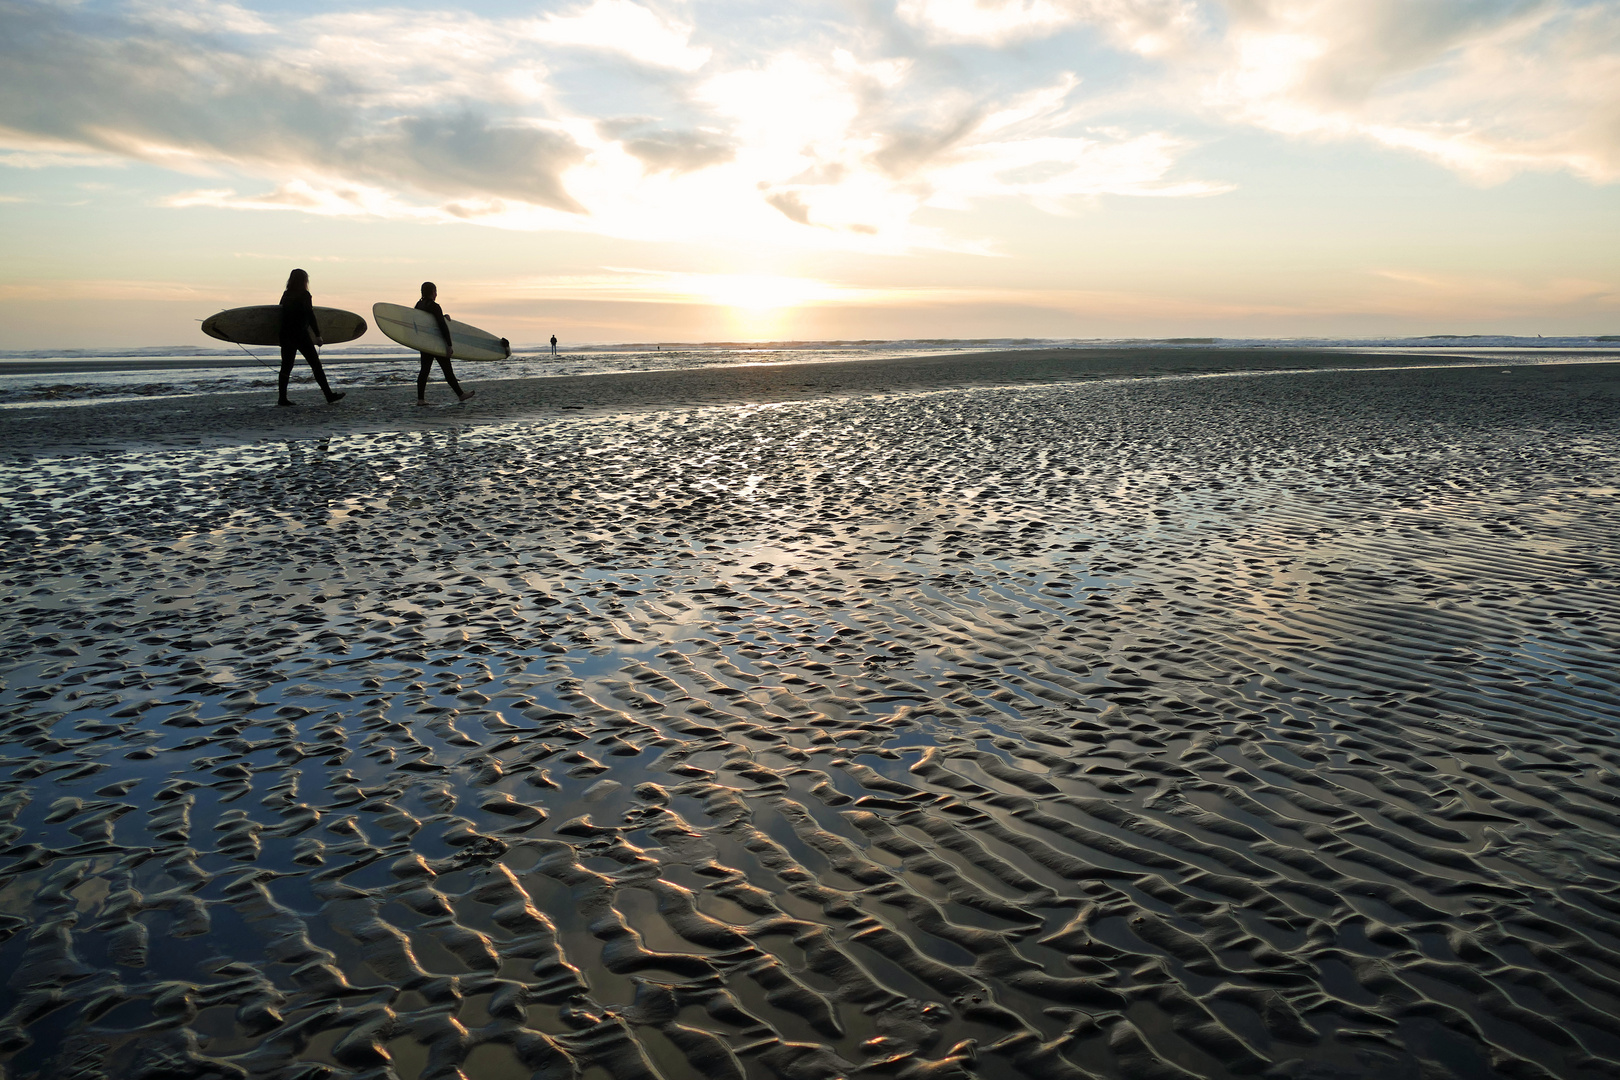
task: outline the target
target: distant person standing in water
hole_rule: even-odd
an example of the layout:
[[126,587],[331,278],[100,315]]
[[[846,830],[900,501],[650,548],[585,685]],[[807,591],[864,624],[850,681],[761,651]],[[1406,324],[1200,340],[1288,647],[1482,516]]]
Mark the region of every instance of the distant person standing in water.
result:
[[437,288],[433,282],[423,282],[421,286],[421,297],[415,305],[416,309],[433,315],[437,322],[445,343],[445,355],[438,357],[423,351],[417,382],[418,405],[424,406],[428,404],[425,395],[432,364],[436,358],[449,387],[462,402],[474,397],[475,391],[463,391],[454,374],[451,362],[453,346],[447,317],[436,300]]
[[551,351],[551,355],[554,357],[558,354],[556,349],[558,341],[556,335],[552,335],[550,339]]
[[312,370],[315,379],[329,404],[347,396],[342,392],[333,392],[325,375],[316,347],[324,344],[315,319],[307,272],[302,269],[293,269],[280,302],[281,322],[279,337],[281,357],[278,385],[278,406],[290,407],[296,404],[288,396],[289,381],[297,353],[302,352]]

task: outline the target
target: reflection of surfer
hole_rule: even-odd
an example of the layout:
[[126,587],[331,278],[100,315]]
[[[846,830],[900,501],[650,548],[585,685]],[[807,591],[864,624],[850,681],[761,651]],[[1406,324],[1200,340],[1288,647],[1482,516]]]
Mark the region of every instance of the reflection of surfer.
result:
[[296,404],[288,398],[288,386],[297,353],[302,352],[312,370],[315,379],[329,404],[346,396],[343,392],[333,393],[326,377],[316,349],[323,342],[315,319],[307,271],[295,269],[291,272],[280,302],[281,318],[279,337],[282,358],[278,382],[278,406],[291,406]]
[[437,289],[433,282],[423,282],[421,286],[421,297],[414,307],[434,316],[445,342],[445,355],[437,357],[427,352],[421,352],[421,362],[417,381],[418,405],[428,405],[425,395],[427,384],[433,362],[437,359],[449,387],[457,395],[459,400],[464,401],[474,396],[475,391],[470,390],[463,392],[454,374],[450,358],[453,354],[453,345],[447,317],[436,301]]

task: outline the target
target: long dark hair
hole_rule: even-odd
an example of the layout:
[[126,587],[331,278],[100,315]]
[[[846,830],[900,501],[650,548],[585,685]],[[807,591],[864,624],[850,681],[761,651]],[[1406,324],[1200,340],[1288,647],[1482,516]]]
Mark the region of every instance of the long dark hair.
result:
[[308,291],[308,273],[302,269],[295,268],[291,271],[287,282],[286,289],[293,290]]

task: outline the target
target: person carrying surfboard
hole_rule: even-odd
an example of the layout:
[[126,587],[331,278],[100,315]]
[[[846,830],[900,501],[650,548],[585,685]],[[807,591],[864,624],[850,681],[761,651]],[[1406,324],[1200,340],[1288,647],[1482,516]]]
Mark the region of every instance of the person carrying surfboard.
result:
[[278,406],[289,407],[297,404],[288,398],[288,386],[297,353],[302,352],[312,370],[315,379],[329,404],[346,397],[346,392],[334,392],[329,385],[315,346],[324,344],[315,318],[307,271],[295,268],[290,274],[280,302],[281,323],[279,337],[281,360],[278,383]]
[[445,343],[445,355],[436,357],[431,353],[422,352],[417,384],[418,394],[418,405],[427,406],[426,389],[433,362],[437,360],[449,387],[458,396],[458,400],[465,401],[474,396],[475,392],[471,390],[463,391],[454,374],[451,359],[454,350],[447,316],[436,301],[437,291],[435,283],[428,281],[421,284],[421,297],[415,305],[415,309],[431,314],[437,322]]

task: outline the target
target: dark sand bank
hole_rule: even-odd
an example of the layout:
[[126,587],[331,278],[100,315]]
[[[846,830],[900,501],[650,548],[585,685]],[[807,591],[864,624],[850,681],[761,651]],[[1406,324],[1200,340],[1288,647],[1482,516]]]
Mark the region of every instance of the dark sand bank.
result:
[[[0,361],[0,375],[63,374],[154,371],[169,371],[202,368],[267,368],[273,372],[279,367],[279,354],[262,346],[255,346],[263,354],[186,356],[146,356],[24,359]],[[345,365],[375,362],[379,357],[373,354],[347,355],[326,353],[322,355],[323,366],[340,368]]]
[[[193,395],[173,398],[0,410],[0,451],[53,451],[147,445],[213,445],[255,439],[491,423],[574,410],[614,411],[736,403],[772,403],[838,395],[858,395],[977,386],[1038,384],[1101,379],[1347,368],[1381,368],[1490,362],[1479,358],[1412,353],[1269,349],[1132,349],[1108,350],[1057,349],[874,360],[702,368],[507,380],[482,378],[481,373],[500,369],[463,362],[457,370],[465,384],[478,389],[478,397],[463,406],[424,414],[415,404],[414,387],[361,388],[335,407],[324,406],[312,385],[293,392],[305,404],[296,410],[276,409],[273,393]],[[443,404],[452,400],[435,368],[429,398]],[[333,374],[335,387],[342,389],[341,369]]]
[[[1148,365],[1164,364],[1166,357],[1181,354],[1226,354],[1216,363],[1263,363],[1267,355],[1315,355],[1331,351],[1347,356],[1351,349],[1271,348],[1260,349],[1235,346],[1202,345],[1195,349],[1140,346],[1113,349],[1084,347],[961,352],[924,359],[967,360],[974,363],[986,359],[1027,356],[1044,365],[1073,369],[1076,353],[1096,358],[1098,364],[1110,369],[1129,370],[1132,353],[1142,357]],[[106,372],[158,371],[202,367],[243,368],[276,367],[279,361],[274,349],[256,345],[256,352],[236,354],[225,352],[196,355],[142,355],[107,357],[90,356],[0,359],[0,374],[68,374]],[[326,365],[366,364],[388,359],[410,361],[415,354],[386,355],[374,352],[350,353],[325,351],[322,358]],[[1376,351],[1390,356],[1450,359],[1450,354],[1428,349],[1398,349],[1384,346]],[[1566,351],[1568,355],[1591,354],[1593,346]],[[775,363],[772,353],[761,353],[760,363]],[[883,358],[883,362],[907,362],[917,357]],[[1537,350],[1538,355],[1557,356],[1560,349]],[[747,348],[742,342],[726,346],[735,349]],[[696,356],[715,346],[699,347]],[[536,347],[529,351],[541,355],[544,347]],[[1127,367],[1118,367],[1123,359]]]
[[[757,369],[779,404],[653,410],[656,400],[735,400],[736,385],[593,379],[580,404],[613,384],[636,411],[557,412],[558,388],[527,419],[434,426],[327,435],[20,459],[0,468],[5,524],[0,631],[0,1053],[9,1077],[800,1078],[1610,1078],[1620,1073],[1620,599],[1620,367],[1415,370],[976,387],[921,394],[796,394],[831,374]],[[107,435],[81,422],[40,447]],[[910,389],[947,386],[949,370],[923,370]],[[98,406],[23,414],[122,415]]]

